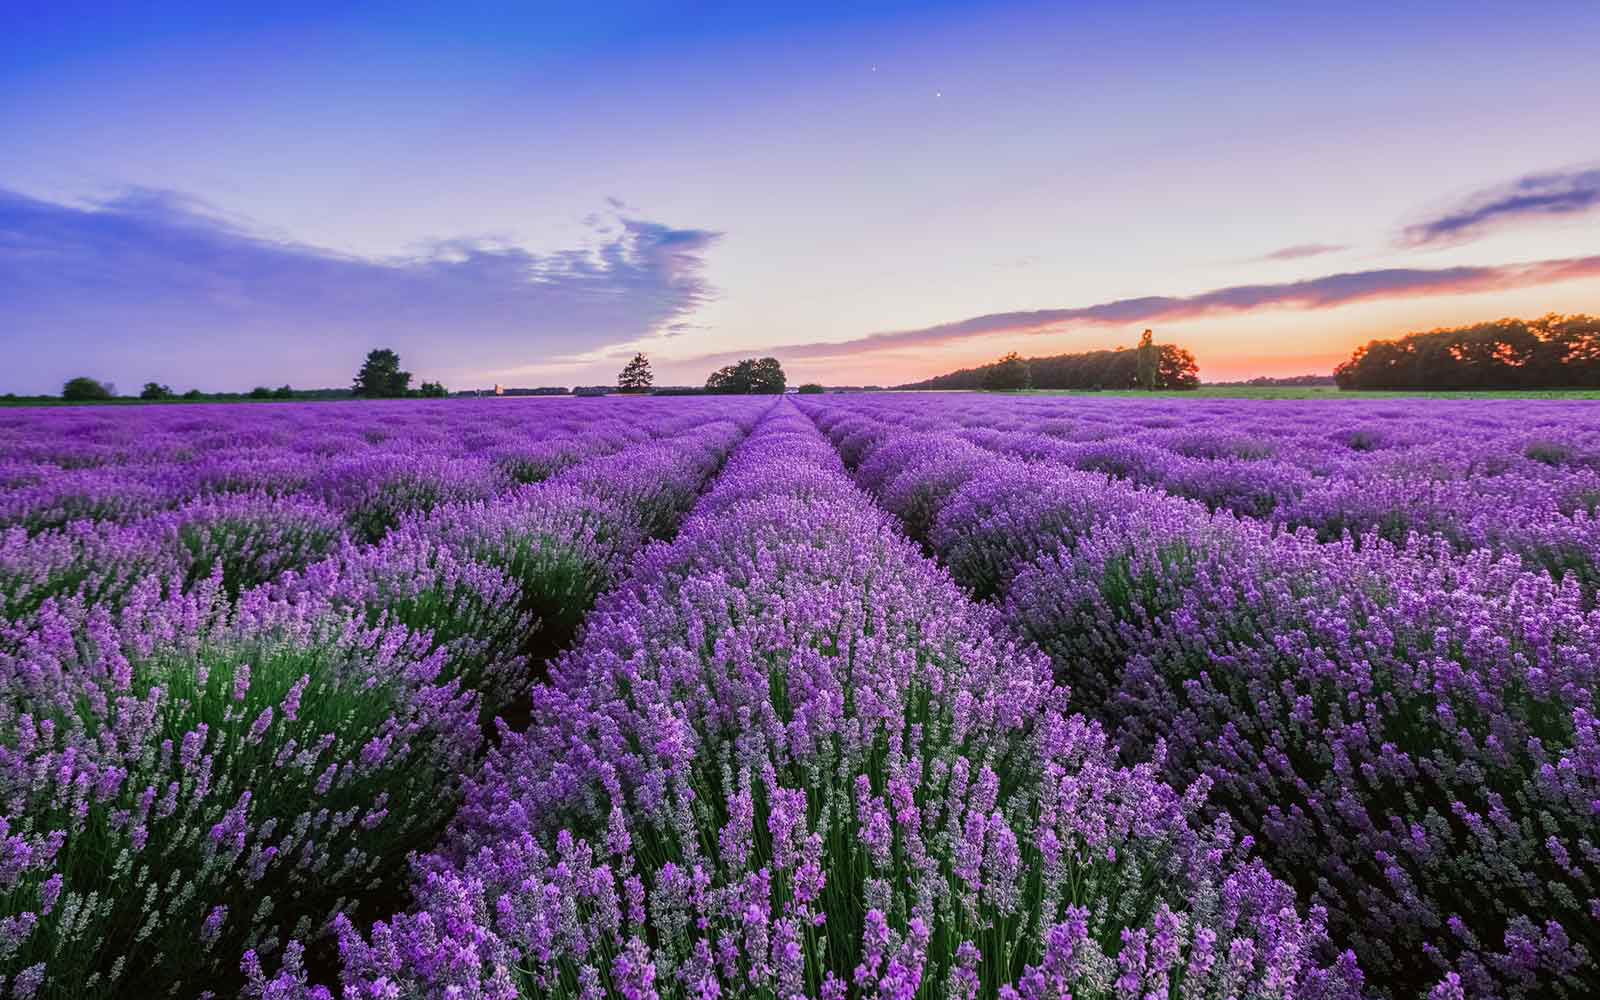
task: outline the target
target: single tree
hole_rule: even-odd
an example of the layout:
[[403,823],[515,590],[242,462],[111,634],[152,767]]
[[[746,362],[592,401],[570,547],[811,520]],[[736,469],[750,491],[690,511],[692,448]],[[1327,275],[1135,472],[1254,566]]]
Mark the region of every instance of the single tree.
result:
[[648,360],[643,353],[636,353],[619,374],[617,385],[620,393],[648,393],[653,385],[653,374]]
[[1197,363],[1192,353],[1185,349],[1174,345],[1163,345],[1160,349],[1160,359],[1158,367],[1158,383],[1161,388],[1172,390],[1190,390],[1198,388],[1199,384]]
[[1137,377],[1139,386],[1149,391],[1158,388],[1160,361],[1160,351],[1153,341],[1153,332],[1147,328],[1141,336],[1137,348]]
[[786,377],[778,360],[773,357],[764,357],[753,361],[750,373],[750,392],[756,394],[782,394],[787,386]]
[[202,398],[204,394],[197,388],[192,388],[184,393],[182,398],[190,400],[196,400]]
[[290,385],[285,384],[273,391],[273,398],[280,399],[293,399],[294,391]]
[[69,379],[63,386],[62,399],[72,401],[103,400],[112,398],[112,392],[109,386],[85,376]]
[[423,382],[419,388],[418,393],[421,397],[428,398],[444,398],[448,396],[448,392],[442,384],[438,382]]
[[403,397],[407,392],[412,375],[399,367],[400,359],[397,353],[390,349],[373,349],[367,356],[354,381],[353,391],[356,396],[370,398],[390,398]]
[[172,398],[173,394],[171,387],[152,381],[146,383],[143,387],[139,398],[143,400],[161,400]]
[[1021,390],[1031,388],[1032,382],[1029,363],[1015,352],[1010,352],[985,371],[983,379],[983,388],[990,390]]

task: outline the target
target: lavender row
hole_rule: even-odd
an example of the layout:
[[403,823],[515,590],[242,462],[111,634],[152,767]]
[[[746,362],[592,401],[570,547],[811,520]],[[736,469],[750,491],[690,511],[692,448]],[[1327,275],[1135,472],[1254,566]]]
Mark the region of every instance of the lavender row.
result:
[[999,598],[1012,629],[1048,650],[1076,705],[1103,718],[1131,753],[1165,750],[1165,772],[1173,781],[1211,780],[1214,806],[1258,839],[1275,871],[1329,910],[1335,937],[1353,946],[1376,986],[1390,996],[1584,996],[1600,983],[1595,961],[1600,948],[1600,734],[1594,701],[1600,684],[1600,613],[1588,607],[1575,579],[1555,579],[1483,550],[1460,555],[1446,545],[1402,550],[1383,541],[1325,543],[1101,475],[994,457],[962,439],[887,429],[869,436],[851,421],[836,420],[833,437],[858,460],[857,477],[972,590]]
[[[0,900],[0,982],[15,996],[197,995],[235,981],[242,951],[278,958],[292,940],[314,940],[336,913],[388,913],[405,881],[407,855],[435,844],[484,748],[482,719],[527,686],[536,663],[573,630],[592,600],[637,548],[672,529],[749,425],[712,421],[676,438],[641,444],[486,501],[464,501],[405,518],[376,545],[360,545],[336,532],[337,516],[309,517],[301,506],[254,495],[208,500],[131,525],[78,524],[29,538],[20,529],[6,535],[6,580],[56,581],[47,594],[9,586],[5,610],[20,612],[0,630]],[[279,566],[295,554],[291,524],[328,528],[334,551],[309,565]],[[275,579],[230,595],[230,568]]]
[[[376,541],[402,521],[441,506],[451,509],[513,495],[521,488],[487,474],[488,465],[429,453],[418,443],[408,452],[375,453],[342,461],[321,477],[322,487],[298,493],[288,491],[289,480],[265,487],[278,463],[268,462],[259,481],[234,483],[220,492],[205,493],[166,510],[163,502],[118,486],[122,466],[99,469],[110,496],[118,496],[116,515],[102,520],[83,519],[36,530],[18,523],[0,532],[0,618],[16,620],[32,612],[47,596],[81,592],[88,601],[114,605],[132,583],[151,575],[174,580],[183,588],[220,571],[230,596],[306,566],[354,543]],[[541,478],[580,484],[583,476],[608,478],[606,457],[624,451],[650,455],[649,441],[671,441],[675,435],[662,432],[635,443],[608,431],[546,439],[535,445],[561,457],[542,469]],[[750,403],[696,409],[665,424],[691,436],[700,428],[717,424],[747,427],[757,412]],[[73,489],[54,478],[45,486],[59,493]]]
[[83,520],[126,522],[203,498],[236,493],[264,494],[328,506],[345,519],[348,530],[361,541],[376,541],[405,514],[455,501],[486,499],[628,446],[674,436],[719,419],[747,419],[756,403],[726,400],[692,400],[678,406],[653,399],[595,406],[545,401],[457,401],[429,404],[173,407],[126,410],[10,411],[0,416],[0,528],[17,526],[32,535]]
[[1464,404],[1413,399],[1382,407],[1328,402],[1251,404],[1224,401],[1184,404],[1181,417],[1171,405],[1133,401],[1019,400],[972,397],[939,400],[869,397],[826,406],[817,417],[836,434],[848,461],[886,427],[963,439],[989,452],[1110,475],[1284,527],[1309,527],[1324,541],[1375,534],[1399,545],[1413,533],[1442,535],[1459,551],[1490,547],[1514,553],[1558,576],[1572,573],[1591,595],[1600,584],[1600,425],[1583,406],[1557,403]]
[[[1291,890],[1249,859],[1224,822],[1194,825],[1206,782],[1179,793],[1157,779],[1158,761],[1123,767],[1099,726],[1063,711],[1064,696],[1039,653],[1002,640],[995,611],[972,603],[850,482],[831,447],[785,402],[741,446],[673,543],[650,549],[624,585],[602,598],[579,641],[534,693],[531,728],[507,734],[471,787],[449,841],[420,867],[419,908],[361,932],[357,919],[341,919],[342,997],[881,997],[1252,996],[1355,997],[1360,977],[1349,956],[1328,965],[1320,912],[1297,913]],[[284,966],[246,958],[255,997],[329,996],[292,953]]]

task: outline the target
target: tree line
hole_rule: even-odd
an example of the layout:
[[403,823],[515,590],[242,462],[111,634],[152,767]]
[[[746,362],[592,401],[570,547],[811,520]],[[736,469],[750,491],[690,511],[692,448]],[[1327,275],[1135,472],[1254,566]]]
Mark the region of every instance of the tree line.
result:
[[[375,349],[369,352],[349,389],[320,389],[298,390],[287,384],[278,387],[258,386],[244,393],[209,393],[193,387],[179,395],[169,385],[154,381],[145,382],[137,398],[144,401],[271,399],[277,400],[359,398],[442,398],[450,395],[442,383],[425,381],[416,388],[411,387],[412,373],[401,369],[399,355],[391,349]],[[119,398],[114,383],[104,382],[88,376],[78,376],[65,381],[61,394],[62,400],[77,402],[111,401]]]
[[1531,320],[1509,318],[1477,324],[1412,333],[1393,340],[1374,340],[1355,350],[1351,358],[1337,366],[1333,376],[1341,389],[1457,390],[1494,389],[1600,388],[1600,318],[1581,314],[1568,316],[1553,313]]
[[1135,348],[1122,348],[1027,358],[1013,352],[988,365],[965,369],[897,387],[903,389],[976,389],[999,390],[1043,389],[1122,389],[1183,390],[1198,388],[1198,367],[1193,355],[1181,346],[1155,343],[1152,331],[1146,330]]

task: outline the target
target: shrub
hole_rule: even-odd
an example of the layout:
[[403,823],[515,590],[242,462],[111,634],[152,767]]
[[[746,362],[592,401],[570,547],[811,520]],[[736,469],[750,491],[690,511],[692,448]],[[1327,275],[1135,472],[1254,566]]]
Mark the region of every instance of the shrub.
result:
[[109,387],[89,377],[81,376],[69,380],[63,385],[62,396],[63,400],[76,401],[106,400],[113,397]]
[[[627,584],[602,600],[582,641],[535,693],[534,725],[526,735],[506,734],[474,788],[448,849],[423,864],[419,911],[379,923],[364,937],[350,918],[339,922],[346,991],[356,996],[389,989],[410,996],[822,995],[994,995],[1004,983],[1026,998],[1165,990],[1181,979],[1188,995],[1355,996],[1354,969],[1319,965],[1319,915],[1297,916],[1290,891],[1256,864],[1240,862],[1225,826],[1194,830],[1187,824],[1204,786],[1183,797],[1154,778],[1154,766],[1118,767],[1098,726],[1065,714],[1041,657],[998,639],[992,612],[973,606],[899,536],[831,461],[818,460],[800,494],[756,493],[777,466],[795,465],[789,440],[804,424],[774,416],[734,456],[705,504],[671,545],[651,549]],[[275,976],[249,963],[255,993],[286,997],[305,990],[303,970],[284,968]],[[729,506],[715,500],[726,487],[746,498]]]
[[181,589],[182,569],[171,547],[156,533],[143,529],[81,521],[31,536],[19,526],[0,532],[0,621],[20,621],[37,611],[47,599],[75,597],[85,604],[115,611],[140,581],[157,581],[173,593]]
[[1165,746],[1173,781],[1206,774],[1217,782],[1217,805],[1259,838],[1274,869],[1329,906],[1336,930],[1395,996],[1418,995],[1447,974],[1458,973],[1473,996],[1578,995],[1594,973],[1600,862],[1590,834],[1600,774],[1587,774],[1596,737],[1592,651],[1600,642],[1600,612],[1584,612],[1576,583],[1562,587],[1482,550],[1460,560],[1445,549],[1413,554],[1380,544],[1319,546],[1308,537],[1280,536],[1225,518],[1211,523],[1160,515],[1106,520],[1077,542],[1018,575],[1009,607],[1020,627],[1084,682],[1074,685],[1132,748]]
[[263,493],[239,493],[193,501],[159,520],[163,528],[173,534],[189,587],[217,573],[224,591],[233,599],[243,590],[273,581],[285,572],[302,569],[329,554],[343,537],[344,522],[333,510],[305,497],[278,497]]
[[445,502],[486,498],[505,487],[505,481],[496,469],[480,459],[453,459],[433,451],[377,452],[338,462],[310,486],[310,492],[344,513],[352,533],[359,540],[370,542],[378,541],[407,514],[422,514]]
[[0,659],[6,814],[0,833],[8,863],[0,880],[5,944],[0,969],[18,996],[27,980],[38,997],[107,997],[139,992],[200,992],[238,980],[238,954],[247,947],[274,954],[288,938],[316,935],[332,914],[389,885],[409,851],[427,845],[454,802],[454,772],[470,757],[477,739],[472,700],[436,683],[441,657],[424,653],[419,638],[398,627],[369,628],[312,606],[292,607],[255,596],[231,613],[215,589],[163,600],[149,587],[116,617],[74,601],[44,605],[35,624],[12,632]]

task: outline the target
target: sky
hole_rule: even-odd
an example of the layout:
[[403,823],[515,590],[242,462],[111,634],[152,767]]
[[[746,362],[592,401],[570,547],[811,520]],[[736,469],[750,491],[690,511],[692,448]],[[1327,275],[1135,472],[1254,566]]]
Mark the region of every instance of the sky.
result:
[[1508,316],[1600,311],[1600,3],[964,3],[476,3],[97,4],[0,2],[0,392],[57,392],[65,378],[87,374],[133,392],[147,380],[212,390],[346,385],[370,348],[393,347],[416,377],[460,387],[607,384],[635,350],[651,357],[658,384],[700,384],[711,369],[743,356],[777,355],[794,381],[895,385],[1018,352],[1039,355],[1133,344],[1146,326],[1197,355],[1203,381],[1326,372],[1367,339]]

